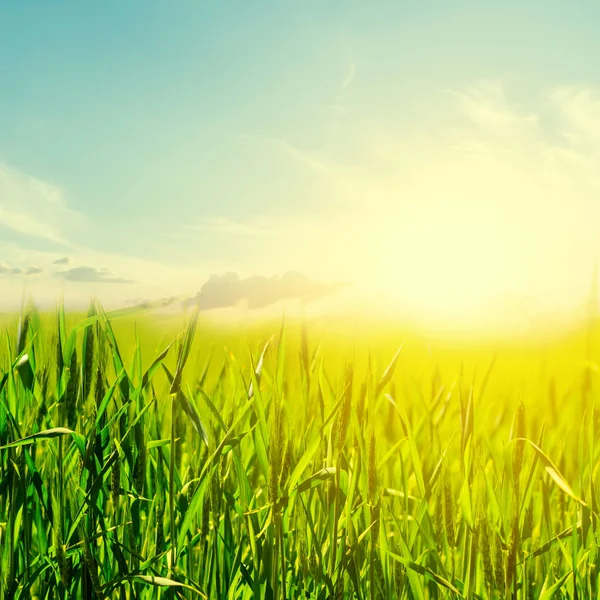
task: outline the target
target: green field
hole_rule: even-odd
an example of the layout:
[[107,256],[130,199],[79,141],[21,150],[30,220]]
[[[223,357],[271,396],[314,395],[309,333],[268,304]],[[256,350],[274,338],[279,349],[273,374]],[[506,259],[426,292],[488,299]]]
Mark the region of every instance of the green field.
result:
[[594,406],[598,378],[594,357],[594,328],[503,342],[437,339],[404,329],[314,320],[218,326],[197,314],[162,316],[127,311],[107,314],[94,303],[87,315],[26,313],[2,318],[7,333],[0,354],[0,598],[319,598],[571,598],[598,598],[598,416]]

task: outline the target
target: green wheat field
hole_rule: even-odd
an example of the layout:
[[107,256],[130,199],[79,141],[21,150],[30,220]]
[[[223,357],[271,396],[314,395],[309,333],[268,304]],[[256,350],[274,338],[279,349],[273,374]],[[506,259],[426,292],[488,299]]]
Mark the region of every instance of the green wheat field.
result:
[[243,328],[214,325],[196,311],[166,317],[134,309],[107,313],[94,301],[87,315],[37,313],[33,308],[1,319],[5,333],[0,354],[0,510],[1,598],[78,598],[155,599],[164,598],[265,599],[588,598],[598,598],[598,413],[595,407],[597,367],[593,360],[595,324],[565,334],[503,343],[426,343],[415,333],[372,328],[361,335],[348,333],[341,324],[295,320],[252,323]]

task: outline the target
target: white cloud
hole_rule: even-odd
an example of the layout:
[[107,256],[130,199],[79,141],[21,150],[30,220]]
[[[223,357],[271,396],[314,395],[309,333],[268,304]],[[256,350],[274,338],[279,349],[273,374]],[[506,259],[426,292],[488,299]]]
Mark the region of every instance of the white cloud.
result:
[[484,80],[478,84],[471,86],[466,91],[447,90],[448,93],[456,98],[459,106],[463,113],[471,123],[490,134],[498,134],[503,136],[512,135],[524,136],[537,133],[539,122],[538,115],[534,112],[528,112],[521,108],[510,103],[500,82],[495,80]]
[[600,138],[600,91],[588,86],[562,86],[555,89],[550,96],[555,105],[565,120],[567,129],[566,134],[568,140],[573,144],[580,144],[596,154],[600,153],[600,149],[597,143]]
[[192,232],[231,236],[258,237],[279,237],[281,234],[270,220],[262,218],[251,220],[247,222],[242,222],[223,217],[214,217],[201,220],[198,224],[184,226],[184,230]]
[[69,208],[64,198],[64,192],[59,186],[36,178],[0,163],[0,226],[7,228],[23,236],[38,238],[63,245],[69,246],[68,231],[82,220],[82,216]]
[[342,90],[344,90],[352,85],[354,81],[356,74],[356,63],[353,61],[351,61],[348,66],[348,70],[344,79],[342,83]]

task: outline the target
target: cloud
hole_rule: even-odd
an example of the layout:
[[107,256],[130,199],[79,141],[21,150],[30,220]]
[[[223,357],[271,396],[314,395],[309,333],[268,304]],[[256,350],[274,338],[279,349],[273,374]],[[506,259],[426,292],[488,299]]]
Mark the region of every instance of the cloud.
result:
[[282,276],[264,277],[256,275],[242,280],[236,273],[228,273],[224,275],[212,275],[192,302],[198,304],[203,311],[217,308],[234,307],[245,301],[249,309],[257,309],[265,307],[286,299],[299,299],[306,303],[325,297],[339,290],[347,285],[342,283],[323,283],[315,281],[300,273],[294,272],[288,272]]
[[43,273],[43,269],[33,266],[23,268],[19,267],[11,266],[4,262],[0,262],[0,275],[37,275]]
[[81,222],[81,215],[70,209],[66,203],[62,188],[52,183],[38,179],[32,176],[0,163],[0,226],[11,230],[17,234],[29,238],[36,238],[66,246],[72,245],[66,236],[70,228],[75,224]]
[[99,283],[106,283],[129,284],[136,283],[132,280],[126,279],[114,276],[112,273],[104,269],[99,269],[88,266],[83,266],[81,267],[76,267],[60,273],[57,273],[58,276],[72,282]]
[[53,261],[53,264],[56,265],[69,265],[70,263],[70,258],[68,257],[63,257]]
[[209,218],[198,224],[185,226],[184,229],[191,232],[197,232],[224,235],[252,237],[276,237],[282,234],[278,231],[267,222],[263,220],[257,220],[247,223],[243,223],[222,217]]
[[550,95],[551,99],[562,115],[571,131],[569,137],[571,143],[579,143],[592,142],[592,149],[598,151],[597,143],[600,138],[600,92],[594,88],[587,86],[559,86]]
[[538,130],[540,123],[539,116],[533,111],[526,111],[521,107],[510,102],[505,92],[504,86],[498,80],[484,80],[462,91],[454,90],[446,90],[448,94],[455,97],[458,107],[471,123],[488,133],[493,132],[503,134],[508,134],[534,132]]
[[279,147],[282,152],[286,154],[299,164],[311,170],[316,174],[320,176],[331,176],[332,172],[327,162],[320,159],[309,153],[302,151],[290,143],[284,140],[273,140]]
[[353,82],[355,78],[356,74],[356,63],[353,61],[349,64],[347,73],[342,83],[342,90],[348,88]]

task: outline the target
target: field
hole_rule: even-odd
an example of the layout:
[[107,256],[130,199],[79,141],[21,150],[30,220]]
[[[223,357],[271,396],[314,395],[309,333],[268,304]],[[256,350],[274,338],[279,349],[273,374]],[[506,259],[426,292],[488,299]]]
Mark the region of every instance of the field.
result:
[[237,327],[216,326],[194,312],[166,319],[132,310],[107,314],[94,302],[87,315],[38,314],[34,309],[4,320],[7,336],[0,352],[0,598],[157,598],[266,599],[579,598],[598,598],[598,414],[593,405],[597,391],[593,324],[579,331],[500,343],[428,340],[409,330],[364,327],[362,333],[338,323],[281,321]]

